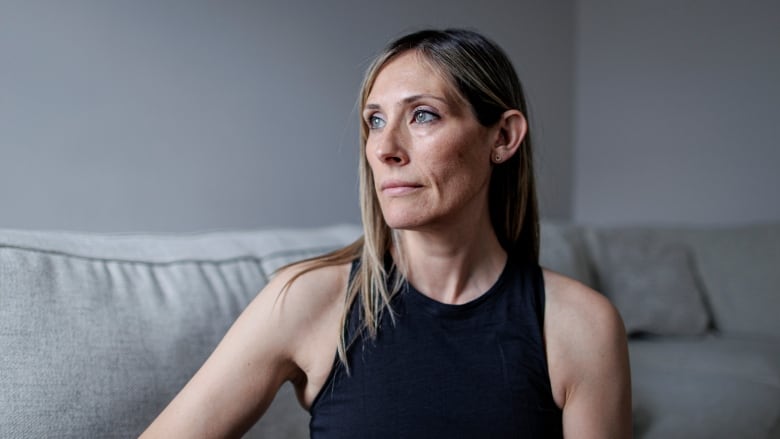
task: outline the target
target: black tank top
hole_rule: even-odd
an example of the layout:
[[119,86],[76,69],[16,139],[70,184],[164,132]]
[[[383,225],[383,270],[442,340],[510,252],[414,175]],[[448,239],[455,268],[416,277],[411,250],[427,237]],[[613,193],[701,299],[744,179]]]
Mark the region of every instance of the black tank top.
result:
[[541,268],[509,259],[497,282],[484,294],[471,302],[459,305],[444,304],[425,296],[407,282],[391,302],[396,319],[393,325],[388,312],[383,313],[377,338],[373,339],[359,333],[360,306],[353,306],[348,319],[347,340],[355,339],[347,351],[350,375],[337,360],[325,384],[311,405],[310,435],[312,439],[375,438],[411,439],[452,438],[562,438],[562,413],[553,400],[542,336],[544,301],[544,288]]

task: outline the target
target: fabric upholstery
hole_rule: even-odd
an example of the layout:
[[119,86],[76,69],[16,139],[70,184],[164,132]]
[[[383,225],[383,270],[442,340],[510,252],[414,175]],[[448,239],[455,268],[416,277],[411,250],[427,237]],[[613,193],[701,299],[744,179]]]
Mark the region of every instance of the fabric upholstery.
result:
[[542,226],[540,232],[541,247],[540,252],[540,262],[542,266],[577,280],[589,286],[594,287],[594,281],[588,261],[587,254],[581,231],[578,227],[568,224],[545,222]]
[[629,334],[643,332],[661,335],[694,335],[704,333],[708,328],[710,318],[699,285],[691,253],[684,244],[665,240],[642,230],[601,230],[588,233],[587,237],[596,274],[599,290],[609,298],[619,311]]
[[749,339],[725,336],[706,336],[702,337],[660,337],[633,341],[629,344],[631,357],[635,437],[647,439],[774,438],[780,438],[780,338]]
[[3,231],[0,235],[0,392],[0,437],[18,438],[25,437],[135,437],[148,425],[205,360],[242,309],[261,290],[273,270],[286,262],[307,257],[350,243],[360,233],[357,227],[346,226],[310,231],[274,231],[208,234],[187,236],[115,236],[59,233]]
[[[347,244],[361,233],[357,226],[343,226],[309,230],[296,229],[168,235],[114,235],[0,230],[0,438],[64,437],[135,437],[167,404],[204,361],[241,310],[262,288],[273,271],[281,265]],[[740,437],[780,439],[780,290],[780,224],[714,228],[593,228],[552,223],[541,224],[541,264],[599,289],[599,279],[619,272],[622,264],[646,282],[644,287],[663,297],[686,283],[680,280],[691,274],[715,323],[705,336],[664,336],[631,338],[630,343],[636,438],[723,438]],[[308,438],[308,414],[300,408],[290,384],[285,384],[262,419],[246,437]],[[597,257],[591,234],[597,235],[618,248],[612,257]],[[679,293],[642,309],[655,316],[657,304],[677,305]],[[700,324],[698,304],[688,317]],[[636,248],[652,249],[630,256]],[[634,291],[634,300],[646,300]]]
[[713,316],[716,327],[721,331],[736,334],[762,334],[780,338],[780,248],[780,223],[727,227],[659,230],[659,237],[684,242],[692,249],[698,270]]

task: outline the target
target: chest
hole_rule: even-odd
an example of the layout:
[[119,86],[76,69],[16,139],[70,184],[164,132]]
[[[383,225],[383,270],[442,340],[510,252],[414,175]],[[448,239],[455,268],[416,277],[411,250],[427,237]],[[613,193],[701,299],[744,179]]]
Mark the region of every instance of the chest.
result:
[[517,432],[538,432],[527,437],[550,437],[549,430],[560,429],[560,413],[552,399],[539,322],[516,304],[497,301],[475,312],[441,314],[403,300],[395,306],[395,322],[388,318],[376,339],[359,339],[348,351],[350,374],[339,366],[334,370],[312,409],[311,433],[313,438],[340,437],[392,437],[397,438],[448,437],[518,437]]

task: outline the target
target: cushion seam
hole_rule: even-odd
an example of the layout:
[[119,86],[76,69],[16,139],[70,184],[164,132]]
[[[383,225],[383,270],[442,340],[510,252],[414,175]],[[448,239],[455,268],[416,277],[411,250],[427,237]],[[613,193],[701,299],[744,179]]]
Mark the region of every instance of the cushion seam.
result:
[[[206,259],[177,259],[169,261],[148,261],[136,259],[112,258],[100,257],[83,255],[57,250],[52,250],[21,246],[4,244],[0,244],[0,249],[7,249],[72,258],[91,261],[110,262],[147,265],[162,266],[185,264],[226,264],[249,260],[259,263],[262,270],[262,264],[269,260],[284,257],[298,252],[317,253],[332,250],[334,246],[324,246],[295,249],[289,249],[272,252],[264,256],[248,255],[244,255],[212,260]],[[265,269],[262,274],[267,275]]]
[[157,265],[198,264],[224,264],[233,263],[246,260],[251,260],[262,263],[264,259],[263,257],[251,255],[244,255],[221,259],[210,260],[206,259],[177,259],[169,261],[152,261],[136,259],[112,258],[81,255],[57,250],[48,250],[36,248],[4,244],[0,244],[0,249],[7,249],[16,250],[77,259],[91,261],[124,263],[128,264]]

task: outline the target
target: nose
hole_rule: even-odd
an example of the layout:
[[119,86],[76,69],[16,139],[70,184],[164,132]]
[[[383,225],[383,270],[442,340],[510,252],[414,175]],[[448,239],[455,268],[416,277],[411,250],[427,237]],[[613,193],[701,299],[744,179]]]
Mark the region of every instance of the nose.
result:
[[394,124],[388,124],[383,128],[380,136],[376,136],[374,148],[376,156],[381,163],[393,166],[400,166],[408,163],[408,154],[404,146],[408,141],[408,137],[403,131],[403,127],[399,127]]

